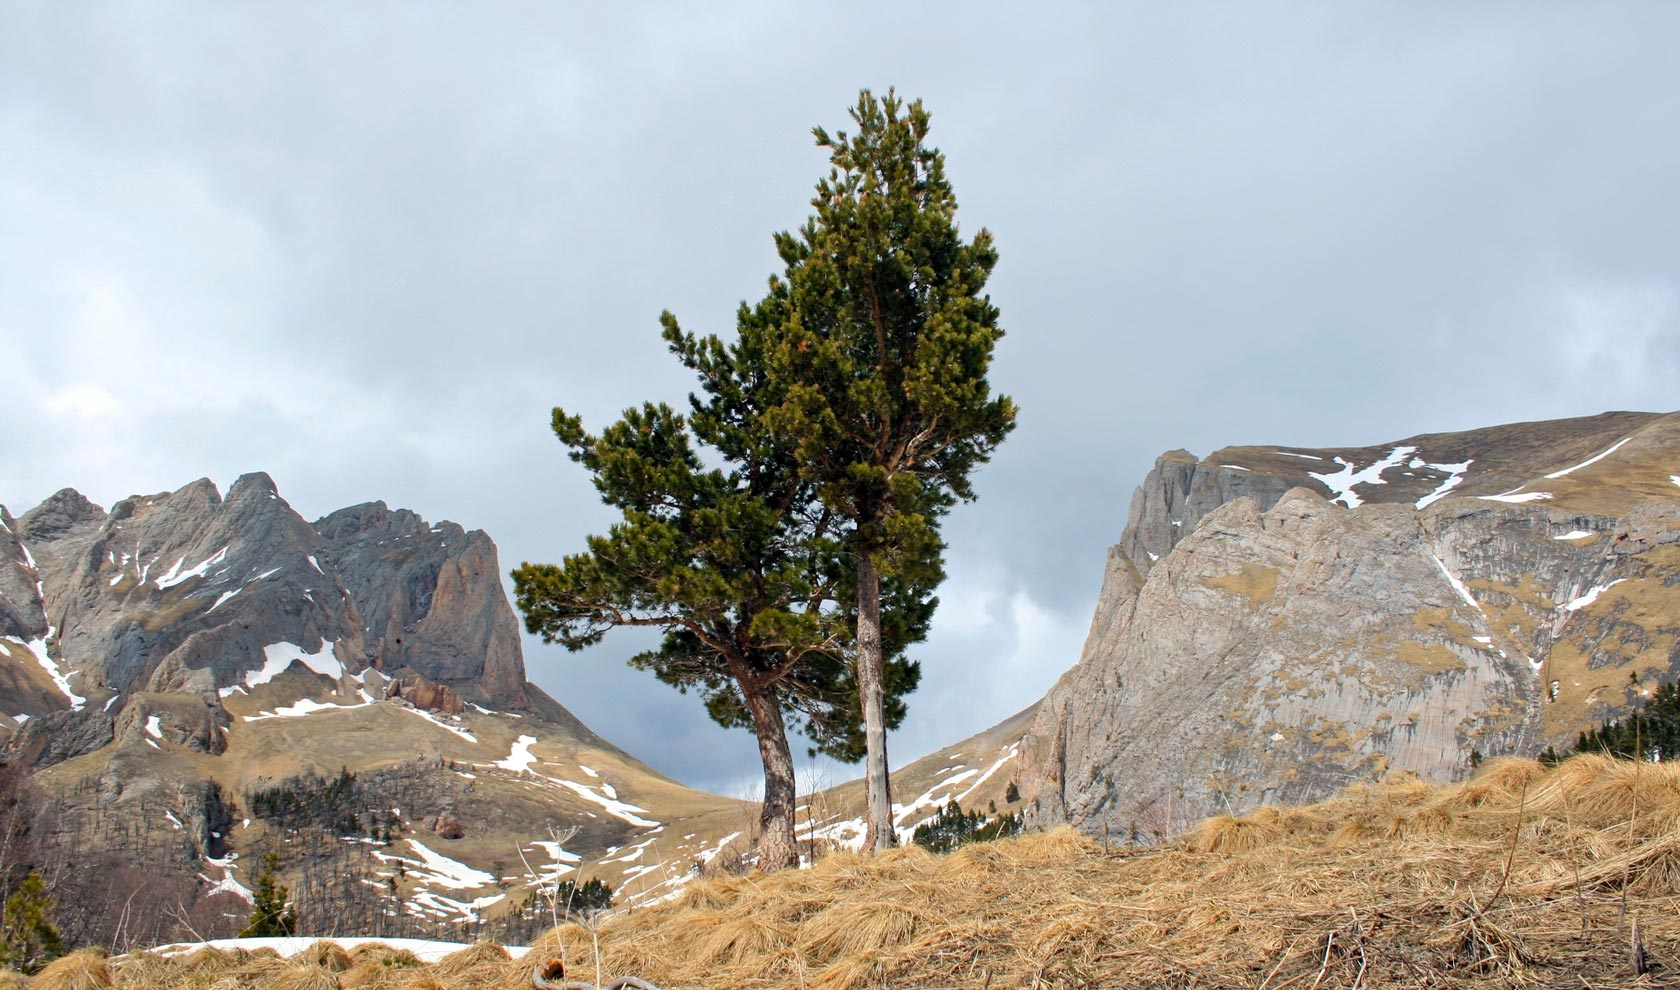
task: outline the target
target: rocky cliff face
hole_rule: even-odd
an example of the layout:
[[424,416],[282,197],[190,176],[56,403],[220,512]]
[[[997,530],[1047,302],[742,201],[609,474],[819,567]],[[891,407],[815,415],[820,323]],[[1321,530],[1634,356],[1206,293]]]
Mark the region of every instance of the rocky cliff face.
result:
[[225,693],[265,682],[294,662],[334,679],[375,667],[395,675],[416,674],[460,697],[507,710],[530,705],[515,619],[500,583],[496,549],[485,534],[447,523],[432,527],[413,513],[376,503],[345,509],[310,525],[288,505],[265,474],[239,477],[224,497],[205,479],[174,492],[124,499],[107,513],[73,490],[61,491],[17,520],[0,509],[0,709],[12,717],[111,704],[144,693]]
[[495,545],[483,531],[468,532],[449,521],[432,527],[411,511],[390,509],[381,501],[339,510],[315,523],[322,542],[322,563],[342,575],[359,612],[374,664],[386,671],[411,670],[429,680],[453,687],[471,699],[492,701],[504,707],[525,708],[528,702],[517,620],[500,586],[500,569]]
[[1680,417],[1614,412],[1586,419],[1425,436],[1362,450],[1229,447],[1200,462],[1180,450],[1164,455],[1134,497],[1125,532],[1109,556],[1103,590],[1081,660],[1042,703],[1022,754],[1022,788],[1037,824],[1070,819],[1091,829],[1171,831],[1203,815],[1267,801],[1304,801],[1396,769],[1441,779],[1464,771],[1472,753],[1533,752],[1625,709],[1658,682],[1680,671]]

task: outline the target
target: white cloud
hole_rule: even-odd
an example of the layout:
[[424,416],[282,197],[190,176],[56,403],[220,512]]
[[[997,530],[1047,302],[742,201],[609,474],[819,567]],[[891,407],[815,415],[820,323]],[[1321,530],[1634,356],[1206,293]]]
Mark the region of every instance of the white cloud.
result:
[[1680,375],[1680,291],[1671,283],[1604,285],[1566,290],[1560,297],[1561,327],[1557,335],[1559,374],[1605,403],[1605,408],[1670,410],[1674,383]]
[[84,421],[94,421],[114,418],[122,412],[123,405],[116,397],[99,385],[79,381],[47,396],[43,402],[44,409],[53,415]]

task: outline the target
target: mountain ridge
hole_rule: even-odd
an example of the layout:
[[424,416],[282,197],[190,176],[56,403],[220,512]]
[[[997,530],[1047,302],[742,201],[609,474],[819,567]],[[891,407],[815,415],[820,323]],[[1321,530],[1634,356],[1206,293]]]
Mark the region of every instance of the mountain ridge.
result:
[[1126,528],[1108,556],[1103,586],[1080,660],[1043,701],[1021,757],[1031,823],[1046,825],[1069,819],[1088,828],[1180,830],[1202,815],[1273,801],[1311,800],[1352,781],[1404,770],[1449,780],[1476,758],[1567,743],[1597,720],[1622,714],[1658,681],[1680,675],[1680,479],[1680,414],[1619,413],[1430,435],[1365,448],[1226,447],[1201,460],[1178,450],[1163,455],[1133,497]]

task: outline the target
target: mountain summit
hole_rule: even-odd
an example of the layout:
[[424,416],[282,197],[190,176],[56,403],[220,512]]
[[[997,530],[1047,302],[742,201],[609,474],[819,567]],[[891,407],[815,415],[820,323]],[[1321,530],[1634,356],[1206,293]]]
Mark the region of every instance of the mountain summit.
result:
[[1132,499],[1127,526],[1109,556],[1100,599],[1080,661],[1043,700],[1021,757],[1030,822],[1173,834],[1207,814],[1270,802],[1307,802],[1395,770],[1448,780],[1488,755],[1532,754],[1635,707],[1658,683],[1680,674],[1680,414],[1614,412],[1592,417],[1420,436],[1369,448],[1228,447],[1200,460],[1181,450],[1162,455]]
[[239,477],[224,496],[205,478],[170,493],[125,499],[106,512],[72,489],[62,490],[17,520],[0,513],[0,567],[13,587],[1,586],[0,645],[16,666],[35,663],[58,690],[49,690],[36,671],[7,671],[15,690],[0,693],[0,709],[13,718],[91,702],[103,706],[136,693],[237,689],[269,679],[292,662],[335,678],[374,668],[387,678],[425,678],[469,702],[516,710],[530,706],[515,617],[503,593],[495,546],[485,534],[448,523],[431,526],[415,514],[372,503],[342,510],[310,524],[293,511],[265,473]]

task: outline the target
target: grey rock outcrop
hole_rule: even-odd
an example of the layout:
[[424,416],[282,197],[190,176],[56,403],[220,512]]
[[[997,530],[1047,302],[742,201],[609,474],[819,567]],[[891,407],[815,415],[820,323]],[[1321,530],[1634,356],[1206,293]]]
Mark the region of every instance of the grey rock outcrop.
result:
[[452,522],[431,526],[410,510],[390,510],[382,501],[342,509],[315,523],[322,540],[322,561],[344,577],[362,620],[365,639],[374,664],[386,673],[414,672],[431,681],[448,686],[463,697],[505,708],[523,709],[529,706],[517,621],[500,582],[501,569],[494,544],[482,530],[466,531]]
[[38,572],[17,535],[21,524],[0,505],[0,637],[7,637],[26,642],[44,638],[48,630],[44,601],[37,589]]
[[4,751],[9,758],[17,758],[37,768],[43,768],[99,750],[113,741],[116,723],[111,715],[100,710],[84,711],[59,710],[29,719],[5,744]]
[[1141,574],[1147,574],[1153,563],[1170,552],[1209,512],[1238,497],[1251,496],[1262,510],[1269,509],[1292,486],[1289,480],[1233,466],[1201,462],[1187,451],[1177,450],[1162,455],[1133,498],[1119,548]]
[[1398,769],[1441,780],[1466,771],[1471,754],[1530,753],[1623,710],[1658,681],[1680,673],[1680,487],[1663,473],[1680,459],[1680,415],[1621,414],[1420,438],[1356,452],[1230,447],[1201,462],[1180,451],[1164,455],[1134,498],[1126,532],[1109,555],[1102,592],[1081,659],[1043,700],[1022,752],[1021,784],[1031,822],[1169,834],[1204,815],[1274,801],[1307,801]]
[[421,675],[457,696],[506,709],[529,707],[533,696],[526,683],[516,620],[503,592],[495,547],[485,534],[447,523],[432,527],[413,513],[373,503],[344,510],[311,525],[295,512],[264,473],[239,477],[224,496],[203,478],[174,492],[124,499],[107,513],[71,489],[60,491],[18,520],[0,512],[0,711],[35,717],[71,705],[72,694],[99,708],[146,694],[208,694],[266,680],[294,658],[340,682],[341,693],[353,693],[353,676],[371,668]]

